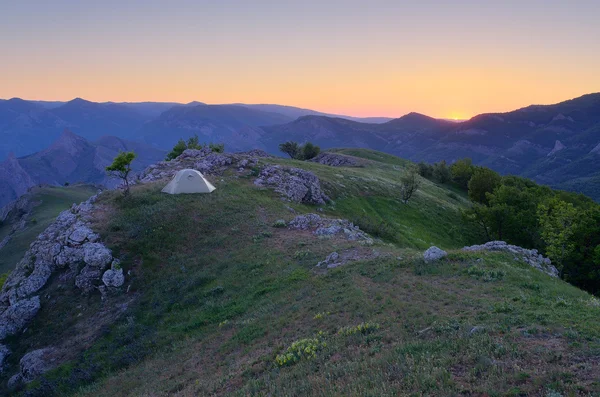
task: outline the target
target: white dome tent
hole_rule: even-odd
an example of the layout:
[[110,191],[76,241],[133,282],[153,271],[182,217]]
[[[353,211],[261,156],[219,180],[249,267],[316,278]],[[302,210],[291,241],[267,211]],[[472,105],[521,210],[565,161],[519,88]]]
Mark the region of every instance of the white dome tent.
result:
[[206,193],[210,193],[216,189],[211,183],[207,181],[199,171],[191,169],[185,169],[178,171],[171,181],[162,189],[162,192],[170,194],[183,194]]

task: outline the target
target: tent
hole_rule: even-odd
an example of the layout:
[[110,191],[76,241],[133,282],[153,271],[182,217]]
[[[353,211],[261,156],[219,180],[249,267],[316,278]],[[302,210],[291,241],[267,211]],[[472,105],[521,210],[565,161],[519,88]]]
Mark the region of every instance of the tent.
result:
[[173,178],[162,190],[162,192],[170,194],[201,193],[210,193],[216,189],[211,183],[207,181],[199,171],[191,169],[184,169],[177,172],[177,173]]

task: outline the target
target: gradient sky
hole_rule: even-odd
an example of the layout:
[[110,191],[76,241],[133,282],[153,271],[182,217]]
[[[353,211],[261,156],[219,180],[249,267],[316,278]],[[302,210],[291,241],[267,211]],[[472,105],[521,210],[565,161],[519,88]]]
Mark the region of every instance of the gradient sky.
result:
[[306,107],[329,112],[368,116],[398,116],[413,110],[436,117],[465,118],[483,112],[506,111],[532,104],[553,103],[600,90],[600,0],[556,1],[484,1],[318,0],[289,1],[245,0],[145,1],[0,0],[0,98],[20,97],[27,99],[64,100],[80,97],[95,101],[201,101],[209,103],[275,103]]

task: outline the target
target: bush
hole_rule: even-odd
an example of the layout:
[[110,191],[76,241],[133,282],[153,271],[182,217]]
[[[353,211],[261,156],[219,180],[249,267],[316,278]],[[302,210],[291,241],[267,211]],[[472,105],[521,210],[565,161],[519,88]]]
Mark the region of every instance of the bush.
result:
[[417,165],[417,170],[420,176],[425,177],[423,178],[431,179],[433,175],[433,166],[429,164],[427,164],[423,162],[419,162]]
[[445,183],[449,182],[451,179],[451,174],[449,169],[446,164],[445,160],[443,160],[433,165],[433,178],[440,183],[444,184]]
[[305,143],[304,145],[300,145],[296,142],[292,141],[288,141],[279,145],[279,150],[289,155],[291,159],[302,160],[309,160],[317,156],[320,152],[320,147],[315,145],[310,142]]
[[224,153],[224,144],[211,143],[207,144],[199,142],[199,138],[196,133],[193,137],[189,137],[187,141],[180,139],[173,148],[168,154],[165,159],[166,161],[170,161],[176,158],[182,154],[185,150],[190,149],[194,149],[199,150],[208,147],[212,152],[219,153]]
[[380,325],[377,323],[364,322],[355,326],[347,326],[339,329],[338,332],[339,335],[349,336],[357,334],[361,334],[366,335],[374,332],[380,328]]
[[281,354],[276,356],[275,361],[280,366],[292,365],[304,359],[311,359],[315,358],[318,351],[327,346],[325,342],[319,337],[311,338],[301,339],[294,342]]

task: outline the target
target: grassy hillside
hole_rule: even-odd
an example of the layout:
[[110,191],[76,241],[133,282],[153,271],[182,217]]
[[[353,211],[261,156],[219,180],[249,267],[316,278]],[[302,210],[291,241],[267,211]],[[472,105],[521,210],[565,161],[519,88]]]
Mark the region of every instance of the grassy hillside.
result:
[[[28,217],[26,228],[14,234],[8,244],[0,250],[0,274],[12,270],[16,264],[21,258],[30,245],[40,233],[44,231],[49,224],[53,221],[60,212],[68,208],[74,203],[79,203],[85,200],[97,192],[97,188],[87,185],[77,185],[66,187],[46,186],[39,188],[34,188],[30,194],[30,199],[35,205],[31,213]],[[10,232],[12,225],[7,223],[0,224],[0,241]]]
[[[398,176],[406,162],[373,152],[354,150],[348,153],[370,160],[362,168],[335,168],[313,163],[284,160],[265,160],[306,168],[317,174],[334,203],[321,208],[323,215],[356,220],[360,227],[381,239],[370,246],[337,238],[320,238],[308,232],[276,227],[278,219],[290,220],[298,213],[317,212],[315,207],[284,202],[273,191],[253,186],[254,175],[239,176],[233,172],[210,180],[218,188],[212,195],[161,195],[162,183],[135,186],[128,200],[113,192],[101,196],[95,226],[105,241],[123,260],[123,267],[130,272],[124,293],[105,300],[102,307],[128,306],[126,314],[113,325],[101,328],[101,337],[65,365],[29,385],[29,395],[126,396],[180,395],[185,396],[257,396],[536,395],[600,393],[598,381],[600,342],[600,302],[584,292],[540,272],[505,254],[465,253],[456,249],[473,241],[472,233],[461,224],[459,210],[467,205],[467,198],[427,181],[408,206],[397,199]],[[61,340],[76,317],[92,317],[94,313],[71,311],[51,318],[45,305],[32,325],[24,342],[34,349],[48,343],[34,336],[43,329],[53,329],[52,339]],[[357,261],[332,269],[316,269],[315,265],[333,251],[353,253]],[[433,244],[451,251],[449,256],[436,264],[424,264],[421,251]],[[78,298],[57,295],[54,305],[99,304],[100,297]]]

